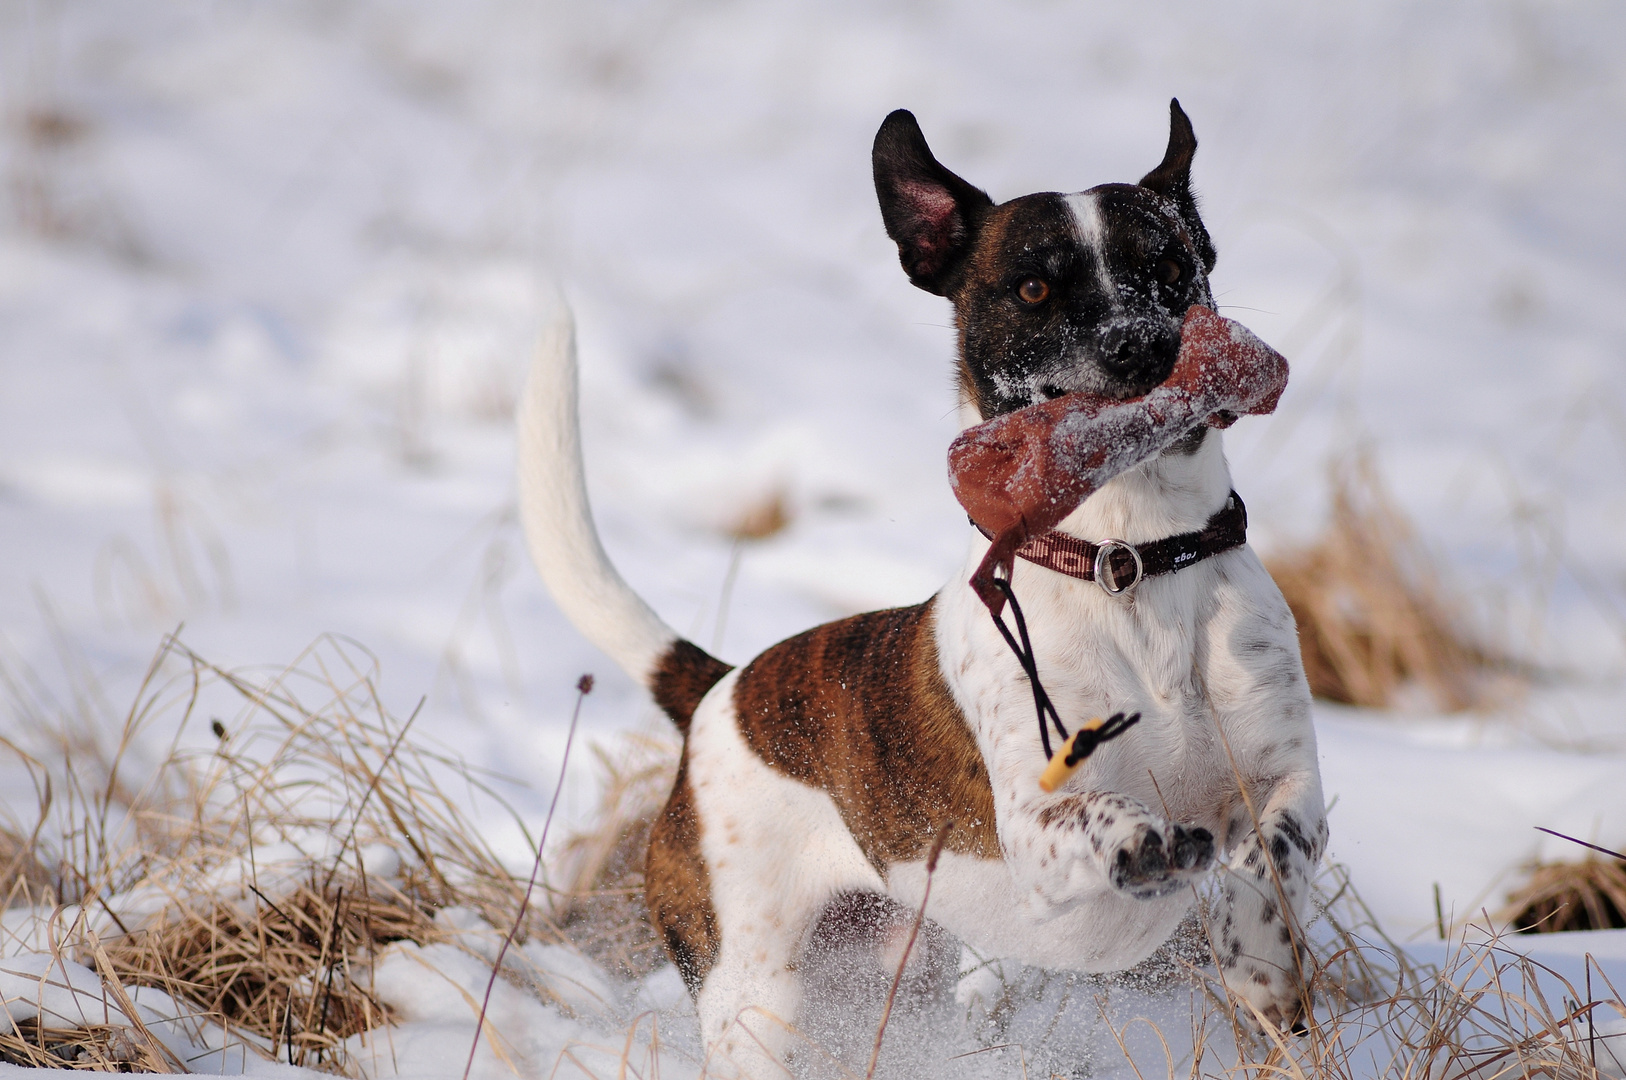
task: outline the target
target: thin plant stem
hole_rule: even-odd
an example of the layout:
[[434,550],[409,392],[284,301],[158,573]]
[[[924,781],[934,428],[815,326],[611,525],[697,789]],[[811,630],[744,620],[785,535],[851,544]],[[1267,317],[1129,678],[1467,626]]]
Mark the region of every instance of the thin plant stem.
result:
[[1609,855],[1626,863],[1626,855],[1608,848],[1587,842],[1554,830],[1537,826],[1537,830],[1604,854]]
[[926,907],[929,900],[934,875],[944,843],[954,823],[951,819],[944,821],[933,841],[926,862],[926,881],[921,902],[903,952],[894,975],[877,1029],[872,1054],[865,1076],[865,1080],[873,1080],[885,1032],[903,976],[904,971],[923,924]]
[[541,870],[547,835],[556,811],[562,790],[583,701],[593,688],[594,680],[592,674],[584,674],[577,682],[578,695],[572,714],[558,779],[537,847],[537,851],[525,891],[515,918],[506,935],[494,961],[477,1020],[476,1029],[462,1080],[468,1080],[483,1032],[490,999],[507,951],[517,935],[524,919]]

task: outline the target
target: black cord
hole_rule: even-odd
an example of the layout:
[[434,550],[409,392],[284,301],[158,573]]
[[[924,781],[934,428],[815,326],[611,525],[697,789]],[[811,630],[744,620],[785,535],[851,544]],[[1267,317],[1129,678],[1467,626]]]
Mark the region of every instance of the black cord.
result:
[[[991,616],[1004,639],[1017,658],[1032,687],[1041,741],[1047,762],[1053,756],[1047,719],[1054,725],[1061,738],[1065,741],[1069,735],[1039,678],[1035,657],[1022,611],[1009,581],[991,574],[993,583],[1005,597],[1013,612],[1020,641],[1013,635],[1001,616],[990,611]],[[1091,749],[1097,744],[1104,739],[1098,739],[1091,743]]]
[[[1052,723],[1064,742],[1070,737],[1039,678],[1035,656],[1023,613],[1009,580],[995,575],[990,578],[1010,605],[1018,631],[1014,636],[1001,616],[989,611],[1002,636],[1015,655],[1029,681],[1033,692],[1041,742],[1047,761],[1054,757],[1048,728]],[[1070,767],[1085,759],[1102,744],[1122,734],[1141,720],[1139,712],[1127,716],[1120,710],[1097,728],[1082,728],[1068,751],[1065,762]]]
[[1140,721],[1142,715],[1138,712],[1127,716],[1121,711],[1114,714],[1097,728],[1087,728],[1081,729],[1064,759],[1066,764],[1070,767],[1087,758],[1102,744],[1120,735]]

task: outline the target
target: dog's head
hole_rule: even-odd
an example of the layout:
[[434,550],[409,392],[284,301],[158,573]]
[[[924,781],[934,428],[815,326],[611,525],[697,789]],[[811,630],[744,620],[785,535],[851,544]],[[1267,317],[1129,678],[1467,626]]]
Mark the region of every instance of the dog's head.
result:
[[960,379],[963,392],[986,418],[1077,390],[1123,398],[1141,395],[1167,378],[1177,357],[1181,320],[1191,303],[1213,304],[1206,277],[1215,262],[1215,250],[1199,216],[1190,186],[1190,166],[1197,143],[1191,124],[1176,100],[1171,102],[1171,131],[1164,160],[1136,184],[1105,184],[1077,194],[1037,193],[995,205],[988,195],[948,170],[934,158],[912,114],[900,109],[885,118],[873,149],[874,178],[887,233],[898,245],[901,263],[914,285],[953,301],[960,339]]

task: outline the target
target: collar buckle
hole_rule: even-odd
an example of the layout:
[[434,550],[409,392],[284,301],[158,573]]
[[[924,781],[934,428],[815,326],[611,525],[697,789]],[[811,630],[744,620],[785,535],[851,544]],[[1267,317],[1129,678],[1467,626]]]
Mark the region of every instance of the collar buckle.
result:
[[[1129,594],[1144,578],[1144,564],[1140,553],[1135,546],[1116,538],[1107,538],[1098,542],[1093,564],[1093,575],[1095,583],[1108,595],[1116,598]],[[1134,560],[1134,576],[1126,583],[1120,584],[1112,567],[1110,555],[1115,550],[1127,551]]]

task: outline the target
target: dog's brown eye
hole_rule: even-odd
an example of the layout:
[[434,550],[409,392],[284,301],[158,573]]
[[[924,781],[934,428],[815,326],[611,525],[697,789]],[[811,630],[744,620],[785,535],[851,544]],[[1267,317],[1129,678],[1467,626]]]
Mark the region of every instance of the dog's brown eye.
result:
[[1165,285],[1173,285],[1179,280],[1183,272],[1181,266],[1175,261],[1171,259],[1163,259],[1156,265],[1156,274],[1159,280]]
[[1038,304],[1048,297],[1050,289],[1048,283],[1036,277],[1029,277],[1021,281],[1017,288],[1018,297],[1026,304]]

